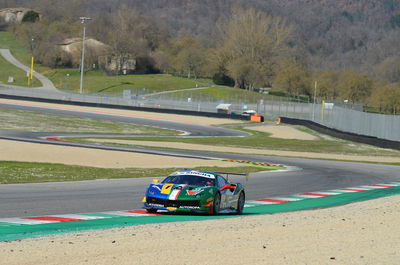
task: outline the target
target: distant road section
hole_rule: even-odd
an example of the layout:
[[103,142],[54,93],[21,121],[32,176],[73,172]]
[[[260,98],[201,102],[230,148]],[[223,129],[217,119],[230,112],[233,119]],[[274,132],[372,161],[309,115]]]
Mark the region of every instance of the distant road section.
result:
[[[30,68],[19,61],[12,55],[9,49],[0,49],[0,53],[7,61],[26,72],[29,71]],[[34,77],[38,79],[42,84],[42,88],[52,90],[57,90],[51,80],[44,76],[36,72],[33,72]]]

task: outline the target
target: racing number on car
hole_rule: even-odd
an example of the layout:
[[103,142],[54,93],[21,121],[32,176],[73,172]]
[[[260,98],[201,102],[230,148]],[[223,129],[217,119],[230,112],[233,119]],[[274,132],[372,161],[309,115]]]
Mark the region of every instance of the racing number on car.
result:
[[169,183],[165,184],[162,188],[161,193],[164,194],[170,194],[171,190],[171,188],[172,188],[174,184],[170,184]]

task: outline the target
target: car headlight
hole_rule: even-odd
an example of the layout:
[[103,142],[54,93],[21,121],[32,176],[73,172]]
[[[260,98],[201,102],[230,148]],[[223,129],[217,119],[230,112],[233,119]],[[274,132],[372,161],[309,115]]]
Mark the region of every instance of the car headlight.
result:
[[149,190],[150,195],[151,194],[154,194],[154,191],[153,190]]
[[202,193],[200,193],[194,196],[197,198],[199,198],[203,196],[205,194]]

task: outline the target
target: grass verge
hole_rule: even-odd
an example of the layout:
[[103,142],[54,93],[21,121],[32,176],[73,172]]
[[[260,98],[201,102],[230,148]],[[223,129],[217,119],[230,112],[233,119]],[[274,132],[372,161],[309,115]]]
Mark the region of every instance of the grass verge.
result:
[[[110,168],[112,169],[89,167],[64,165],[64,164],[43,163],[23,162],[0,161],[0,184],[36,183],[46,182],[76,181],[102,179],[131,178],[152,177],[161,177],[166,176],[183,168],[130,168],[120,169]],[[256,167],[244,166],[242,167],[196,167],[195,170],[220,171],[236,173],[247,173],[279,169],[276,167],[264,168]]]

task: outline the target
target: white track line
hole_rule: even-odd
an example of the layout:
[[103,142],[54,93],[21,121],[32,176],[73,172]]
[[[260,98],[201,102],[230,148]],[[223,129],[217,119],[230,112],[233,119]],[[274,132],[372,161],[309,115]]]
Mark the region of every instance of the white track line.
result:
[[17,218],[1,218],[0,221],[1,223],[5,222],[3,223],[23,224],[29,225],[44,224],[53,223],[57,223],[56,221],[52,221],[36,220],[31,219]]

